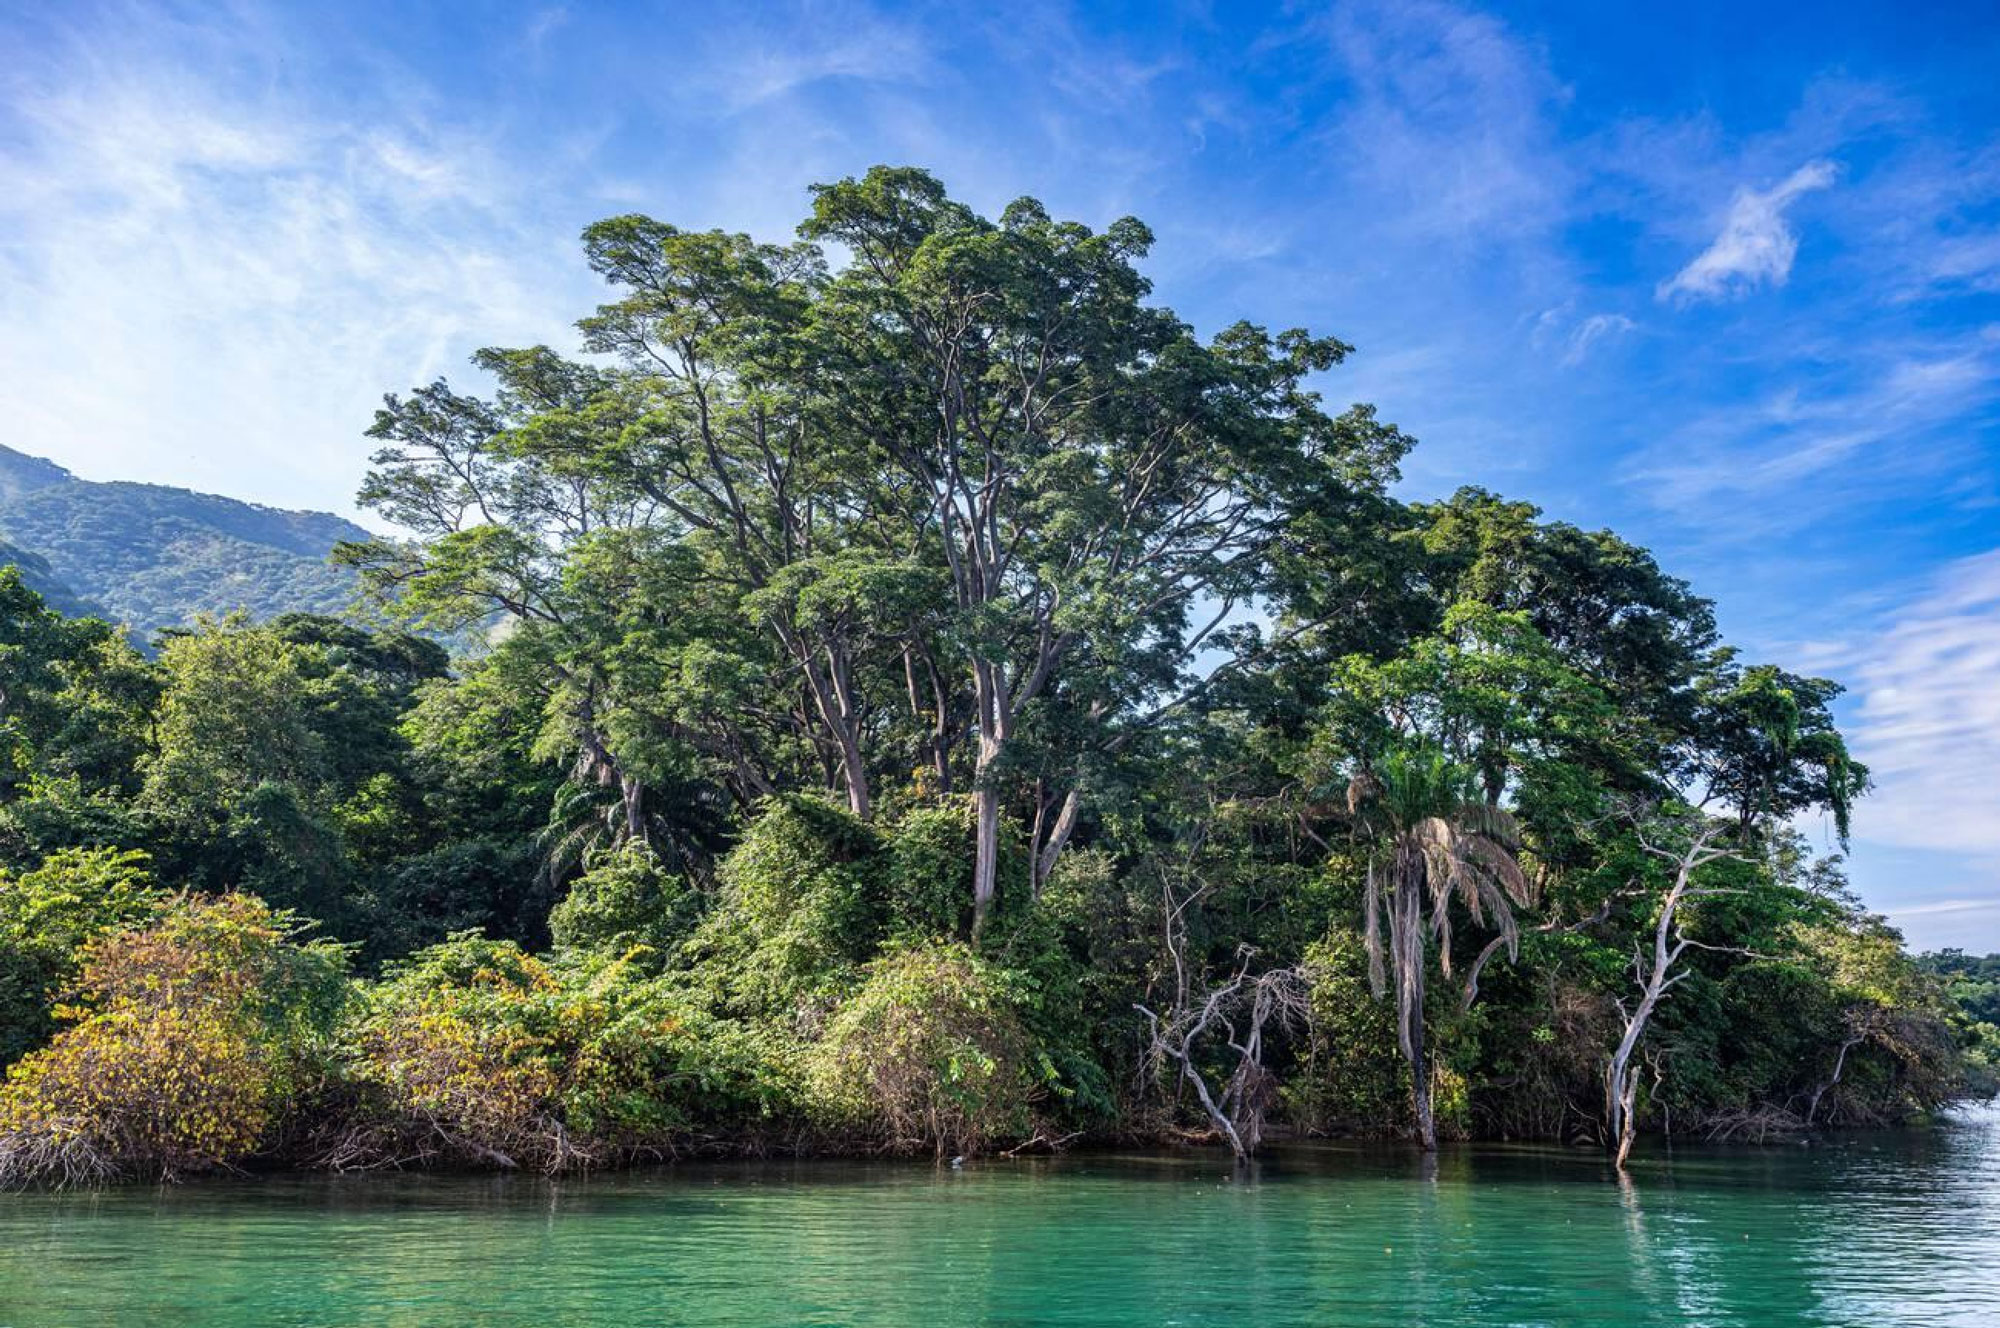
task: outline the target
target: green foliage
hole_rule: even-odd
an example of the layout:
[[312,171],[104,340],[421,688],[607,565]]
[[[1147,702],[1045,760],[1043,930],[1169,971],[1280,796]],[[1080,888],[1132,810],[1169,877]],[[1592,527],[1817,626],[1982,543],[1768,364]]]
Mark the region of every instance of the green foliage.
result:
[[596,859],[549,914],[549,930],[558,949],[591,951],[610,956],[632,955],[636,961],[653,968],[673,962],[681,943],[691,935],[701,918],[702,898],[683,878],[664,871],[656,856],[644,844],[630,844]]
[[970,929],[974,862],[974,811],[968,800],[913,809],[900,820],[890,840],[887,870],[887,906],[895,931],[914,937],[952,938],[967,935]]
[[247,895],[178,901],[142,927],[102,935],[84,944],[75,1005],[60,1011],[73,1021],[51,1043],[14,1063],[0,1092],[0,1180],[66,1180],[121,1176],[173,1176],[236,1164],[257,1150],[288,1103],[307,1093],[327,1066],[329,1036],[347,997],[344,951],[322,942],[301,943],[295,921]]
[[451,1162],[561,1170],[605,1162],[641,1149],[670,1152],[697,1130],[724,1120],[740,1125],[779,1102],[787,1091],[781,1074],[768,1067],[756,1039],[714,1020],[688,992],[619,958],[582,954],[552,962],[526,953],[511,943],[461,936],[398,963],[367,994],[362,1015],[350,1034],[363,1103],[341,1153],[346,1165],[365,1165],[442,1154]]
[[1398,1053],[1394,1010],[1371,993],[1365,944],[1358,932],[1338,927],[1305,953],[1311,980],[1313,1035],[1310,1054],[1293,1090],[1296,1113],[1318,1131],[1368,1134],[1382,1131],[1387,1122],[1401,1121],[1410,1095],[1407,1064]]
[[465,931],[538,943],[545,937],[552,893],[538,871],[532,843],[485,837],[456,839],[393,860],[374,870],[360,894],[352,898],[347,911],[362,945],[361,958],[370,969]]
[[[1275,977],[1288,1009],[1237,1081],[1301,1130],[1463,1132],[1590,1139],[1610,1118],[1606,1070],[1671,877],[1627,813],[1674,824],[1683,795],[1728,817],[1732,859],[1710,863],[1677,921],[1692,944],[1638,1047],[1646,1125],[1744,1133],[1912,1118],[1982,1084],[2000,1060],[2000,978],[1960,956],[1921,972],[1788,826],[1823,812],[1843,837],[1868,780],[1833,722],[1838,684],[1744,661],[1718,639],[1713,609],[1639,547],[1479,489],[1409,505],[1391,491],[1408,439],[1364,404],[1331,414],[1314,386],[1349,353],[1337,338],[1238,322],[1205,339],[1153,298],[1141,264],[1153,237],[1131,218],[1092,230],[1024,198],[985,218],[921,170],[884,167],[819,188],[797,244],[615,216],[583,235],[607,301],[582,322],[587,364],[540,345],[479,351],[484,395],[435,382],[384,400],[361,498],[405,537],[143,485],[94,485],[0,448],[0,636],[0,1057],[15,1058],[13,1175],[189,1170],[263,1153],[314,1165],[500,1164],[560,1169],[737,1139],[975,1149],[1034,1133],[1137,1134],[1187,1121],[1149,1094],[1141,1016],[1232,972]],[[297,940],[288,908],[350,942],[373,981],[330,1043],[341,956]],[[380,608],[457,645],[331,616],[359,576]],[[108,624],[52,611],[89,599],[159,636],[151,659]],[[1204,1075],[1242,1052],[1204,1033]],[[1310,984],[1311,1029],[1290,1005]]]
[[835,1124],[875,1134],[896,1148],[975,1153],[995,1139],[1027,1135],[1035,1086],[1029,1038],[1006,993],[1005,981],[962,945],[954,943],[895,951],[869,964],[861,987],[838,1007],[808,1055],[808,1080],[815,1108]]
[[108,932],[148,916],[161,898],[152,883],[145,854],[135,851],[71,849],[59,851],[32,870],[16,874],[0,870],[0,1068],[45,1042],[56,1026],[54,1003],[76,977],[86,945]]
[[707,958],[729,1005],[748,1014],[810,1018],[851,987],[885,935],[888,918],[883,887],[887,864],[882,841],[874,830],[851,815],[810,797],[785,797],[770,801],[720,866],[720,898],[691,944],[697,955]]

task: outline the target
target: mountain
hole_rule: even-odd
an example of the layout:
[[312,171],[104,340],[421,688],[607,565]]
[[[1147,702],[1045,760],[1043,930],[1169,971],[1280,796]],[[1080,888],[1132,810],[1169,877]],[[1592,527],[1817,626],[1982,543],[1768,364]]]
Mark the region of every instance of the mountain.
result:
[[92,611],[125,624],[145,640],[160,628],[185,624],[201,613],[224,614],[241,608],[257,619],[292,611],[337,613],[351,604],[355,578],[326,560],[336,542],[368,538],[362,527],[331,514],[283,510],[161,485],[84,481],[49,461],[0,446],[0,562],[18,562],[29,585],[54,587],[51,603],[68,611]]
[[19,569],[24,584],[39,595],[48,606],[68,616],[107,616],[107,610],[79,596],[56,576],[45,558],[0,540],[0,567],[11,565]]

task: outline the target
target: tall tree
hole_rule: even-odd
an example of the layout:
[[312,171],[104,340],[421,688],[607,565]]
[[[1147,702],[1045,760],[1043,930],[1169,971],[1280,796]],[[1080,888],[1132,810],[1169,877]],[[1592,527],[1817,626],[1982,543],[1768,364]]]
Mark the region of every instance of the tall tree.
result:
[[1417,1137],[1426,1152],[1436,1148],[1429,1061],[1425,1053],[1426,933],[1435,939],[1437,956],[1446,977],[1453,972],[1454,910],[1462,907],[1474,925],[1495,927],[1512,956],[1518,939],[1513,907],[1530,902],[1530,884],[1518,861],[1519,835],[1511,815],[1483,799],[1472,771],[1451,761],[1440,748],[1400,743],[1350,781],[1347,803],[1369,852],[1365,890],[1365,932],[1371,983],[1379,996],[1392,982],[1396,1001],[1398,1044],[1410,1070]]
[[[603,720],[609,642],[588,625],[604,618],[566,570],[637,529],[681,574],[683,604],[728,607],[762,637],[738,657],[778,661],[800,704],[779,693],[718,711],[743,725],[796,732],[826,756],[831,785],[865,818],[898,723],[923,727],[940,786],[963,759],[976,803],[975,920],[985,919],[997,890],[1001,817],[1032,799],[1034,880],[1045,879],[1079,825],[1085,789],[1019,750],[1033,733],[1056,733],[1072,751],[1113,750],[1262,644],[1243,618],[1267,585],[1274,549],[1315,507],[1382,490],[1408,441],[1364,407],[1331,416],[1305,381],[1348,353],[1335,339],[1235,325],[1205,344],[1149,295],[1136,266],[1151,236],[1129,218],[1097,234],[1022,199],[993,223],[953,200],[923,171],[880,168],[818,190],[804,245],[781,247],[624,216],[588,228],[586,253],[620,295],[582,323],[588,348],[614,358],[609,369],[568,364],[544,349],[482,352],[502,391],[490,404],[435,386],[389,403],[372,432],[386,441],[362,498],[421,539],[349,553],[415,612],[504,611],[564,640],[585,762],[633,779]],[[849,262],[829,270],[814,242],[839,245]],[[663,564],[634,561],[629,595]],[[1038,706],[1062,722],[1029,724]]]
[[1829,705],[1845,689],[1830,680],[1795,674],[1771,665],[1741,666],[1732,648],[1715,651],[1698,682],[1699,714],[1686,748],[1688,780],[1701,790],[1703,806],[1718,802],[1734,811],[1743,829],[1775,824],[1807,809],[1820,808],[1831,814],[1843,844],[1848,836],[1853,803],[1869,788],[1869,769],[1851,756],[1833,718]]

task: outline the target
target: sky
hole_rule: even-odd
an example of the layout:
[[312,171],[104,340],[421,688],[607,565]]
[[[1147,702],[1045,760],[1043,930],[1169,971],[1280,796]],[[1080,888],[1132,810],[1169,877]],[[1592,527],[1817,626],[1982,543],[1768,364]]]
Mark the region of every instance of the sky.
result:
[[1022,194],[1093,226],[1136,214],[1159,236],[1147,267],[1159,300],[1205,331],[1242,319],[1339,335],[1358,351],[1319,385],[1334,404],[1365,399],[1418,439],[1402,489],[1423,498],[1475,483],[1644,544],[1717,604],[1726,633],[1751,656],[1845,681],[1840,717],[1878,785],[1859,810],[1850,864],[1855,885],[1918,946],[2000,950],[2000,85],[2000,3],[1888,5],[1052,4],[154,4],[0,0],[0,444],[51,457],[89,479],[140,479],[349,514],[369,449],[361,435],[380,396],[445,375],[476,386],[467,358],[480,345],[576,344],[572,323],[603,297],[576,243],[586,222],[627,211],[784,241],[806,211],[807,187],[887,163],[924,165],[989,215]]

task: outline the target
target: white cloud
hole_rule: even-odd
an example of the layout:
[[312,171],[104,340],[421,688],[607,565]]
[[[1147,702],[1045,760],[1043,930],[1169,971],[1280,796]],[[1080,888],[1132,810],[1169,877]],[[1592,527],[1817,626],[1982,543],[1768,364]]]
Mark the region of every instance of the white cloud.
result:
[[[478,345],[562,338],[591,291],[567,219],[551,226],[537,209],[537,194],[479,131],[432,122],[416,100],[379,100],[365,112],[314,104],[272,69],[296,53],[264,48],[274,34],[137,21],[115,33],[85,32],[43,65],[9,79],[2,108],[18,130],[0,152],[0,280],[0,410],[9,446],[51,456],[88,477],[177,483],[282,504],[345,508],[366,462],[365,427],[380,396],[445,372],[466,377],[465,355]],[[552,181],[564,163],[543,158]]]
[[1965,469],[1966,420],[2000,400],[2000,328],[1979,328],[1943,338],[1846,348],[1834,371],[1803,377],[1810,347],[1784,346],[1772,371],[1790,377],[1752,401],[1711,409],[1686,420],[1627,467],[1627,482],[1641,486],[1650,502],[1707,528],[1761,538],[1784,525],[1802,526],[1820,519],[1833,509],[1885,498],[1922,483],[1927,501],[1976,496],[1952,491],[1979,482],[1979,471]]
[[1718,239],[1671,279],[1660,284],[1655,294],[1662,299],[1717,299],[1746,292],[1760,285],[1783,285],[1790,275],[1799,242],[1785,212],[1802,195],[1830,187],[1838,177],[1838,166],[1830,160],[1810,161],[1768,192],[1745,188],[1738,190]]
[[1576,179],[1559,146],[1554,114],[1568,99],[1568,89],[1556,79],[1542,50],[1489,14],[1432,0],[1403,4],[1344,4],[1335,8],[1326,28],[1354,93],[1326,136],[1352,181],[1391,201],[1393,226],[1406,237],[1483,244],[1545,235],[1566,215]]
[[1857,821],[1866,841],[2000,856],[2000,648],[2000,549],[1949,565],[1927,592],[1857,647],[1850,673],[1856,696],[1852,746],[1874,775],[1876,788],[1863,805]]
[[1577,317],[1574,300],[1542,311],[1533,319],[1529,341],[1536,350],[1552,354],[1564,368],[1574,367],[1588,358],[1594,348],[1611,343],[1638,329],[1638,323],[1623,314],[1601,313]]
[[1637,324],[1627,316],[1616,314],[1596,314],[1581,320],[1570,332],[1567,339],[1567,348],[1562,359],[1564,365],[1573,366],[1581,362],[1598,343],[1614,340],[1636,329]]

